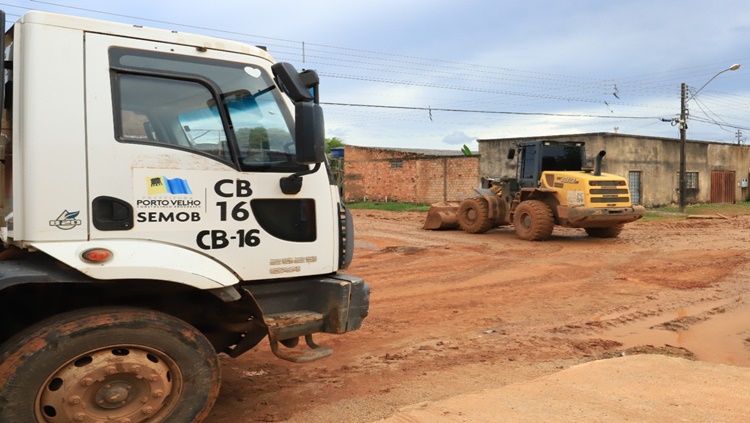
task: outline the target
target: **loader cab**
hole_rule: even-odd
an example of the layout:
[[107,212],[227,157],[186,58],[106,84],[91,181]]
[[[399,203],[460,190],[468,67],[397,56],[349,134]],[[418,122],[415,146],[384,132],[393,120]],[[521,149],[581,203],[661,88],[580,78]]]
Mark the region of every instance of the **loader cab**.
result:
[[528,188],[537,188],[543,171],[578,171],[582,169],[585,158],[584,142],[535,141],[518,144],[518,180],[521,187]]

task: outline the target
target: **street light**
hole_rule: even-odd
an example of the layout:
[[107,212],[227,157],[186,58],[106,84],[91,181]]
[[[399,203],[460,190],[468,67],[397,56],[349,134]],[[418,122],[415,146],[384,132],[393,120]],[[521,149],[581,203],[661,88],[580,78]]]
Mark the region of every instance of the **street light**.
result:
[[684,214],[686,203],[686,142],[687,120],[687,109],[686,105],[688,101],[692,99],[707,85],[722,73],[739,69],[742,65],[738,64],[734,64],[728,68],[717,73],[695,92],[690,97],[686,99],[687,87],[686,83],[681,83],[681,111],[679,123],[680,127],[680,138],[681,142],[680,149],[679,190],[679,211]]

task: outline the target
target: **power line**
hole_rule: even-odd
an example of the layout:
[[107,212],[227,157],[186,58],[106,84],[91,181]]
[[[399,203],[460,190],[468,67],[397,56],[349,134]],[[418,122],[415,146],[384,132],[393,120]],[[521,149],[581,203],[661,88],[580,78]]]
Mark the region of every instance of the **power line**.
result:
[[422,107],[383,105],[362,104],[350,103],[321,102],[322,105],[356,107],[407,110],[418,110],[431,112],[435,111],[465,113],[496,114],[511,115],[534,116],[567,117],[582,117],[591,118],[614,119],[634,119],[638,120],[655,119],[661,119],[657,117],[635,116],[592,115],[590,114],[569,114],[557,113],[535,112],[520,112],[500,111],[461,109]]
[[[325,77],[398,85],[414,86],[446,90],[490,94],[483,100],[445,100],[455,105],[457,101],[509,107],[529,108],[539,104],[561,101],[598,104],[610,111],[612,115],[576,115],[527,113],[531,115],[544,116],[618,118],[629,119],[642,117],[615,116],[615,110],[628,107],[666,109],[666,106],[640,102],[639,98],[649,99],[657,95],[677,97],[675,80],[698,81],[714,70],[716,63],[614,79],[604,79],[533,71],[402,54],[339,46],[251,34],[201,25],[195,25],[110,12],[92,8],[77,7],[46,0],[30,0],[34,3],[97,14],[229,35],[233,37],[260,39],[279,49],[282,55],[290,55],[292,60],[300,60],[307,65],[320,66],[318,73]],[[750,101],[740,96],[715,94],[703,92],[704,97],[717,98],[710,103],[713,110],[750,109]],[[464,109],[436,108],[432,110],[488,113]],[[385,78],[384,74],[403,75],[407,78]],[[501,112],[505,114],[527,114],[522,112]],[[29,9],[6,3],[0,3],[7,6]],[[350,73],[340,72],[342,68],[350,69]],[[742,117],[731,117],[738,120],[747,120]],[[719,120],[725,120],[711,112]],[[715,118],[714,124],[721,124]],[[737,62],[747,61],[740,58]],[[237,41],[250,42],[243,39]]]

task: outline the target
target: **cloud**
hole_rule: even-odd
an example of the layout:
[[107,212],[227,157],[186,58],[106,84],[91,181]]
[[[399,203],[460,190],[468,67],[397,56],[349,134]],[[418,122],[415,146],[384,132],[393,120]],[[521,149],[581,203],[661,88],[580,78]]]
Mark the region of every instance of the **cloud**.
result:
[[456,131],[446,136],[442,139],[443,143],[453,145],[460,145],[472,142],[476,139],[471,137],[460,131]]
[[[319,0],[313,8],[288,7],[279,19],[277,3],[240,0],[216,0],[209,9],[177,8],[149,0],[112,1],[78,0],[76,8],[37,3],[42,9],[189,32],[198,32],[266,46],[277,60],[291,62],[298,68],[316,69],[321,77],[321,101],[325,110],[327,136],[338,136],[351,145],[418,148],[454,148],[463,144],[473,147],[476,139],[620,131],[632,135],[678,137],[678,129],[658,119],[679,116],[681,82],[695,90],[734,62],[743,64],[741,70],[720,75],[690,103],[689,139],[733,140],[738,129],[750,126],[750,65],[747,53],[750,49],[750,8],[746,7],[747,0],[674,0],[661,3],[645,0],[624,2],[528,0],[524,2],[468,0],[464,2],[432,0],[427,8],[424,2],[396,0],[353,2],[349,0]],[[674,19],[675,6],[681,10],[680,19]],[[88,13],[84,10],[99,10],[110,14]],[[649,119],[618,119],[622,117],[648,117]],[[607,117],[579,117],[575,114]]]

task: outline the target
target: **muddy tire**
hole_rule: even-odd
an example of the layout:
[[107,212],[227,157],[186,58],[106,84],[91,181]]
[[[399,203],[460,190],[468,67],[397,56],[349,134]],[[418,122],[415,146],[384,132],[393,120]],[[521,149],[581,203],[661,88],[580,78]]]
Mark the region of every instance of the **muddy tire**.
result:
[[623,229],[624,225],[623,224],[619,224],[614,226],[603,228],[585,228],[586,233],[591,237],[600,238],[617,238]]
[[532,241],[539,241],[547,239],[551,236],[554,226],[554,218],[551,209],[543,202],[536,200],[528,200],[520,203],[515,210],[513,221],[517,236],[522,239]]
[[220,369],[217,356],[211,344],[199,331],[186,323],[166,314],[143,309],[116,307],[101,307],[68,312],[33,325],[0,346],[0,422],[67,423],[109,421],[138,423],[201,422],[208,414],[218,395],[220,382]]
[[458,211],[458,221],[459,225],[463,231],[474,234],[483,233],[495,226],[494,222],[489,215],[489,208],[486,200],[481,197],[470,197],[461,202]]

